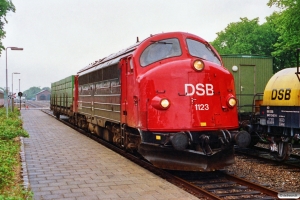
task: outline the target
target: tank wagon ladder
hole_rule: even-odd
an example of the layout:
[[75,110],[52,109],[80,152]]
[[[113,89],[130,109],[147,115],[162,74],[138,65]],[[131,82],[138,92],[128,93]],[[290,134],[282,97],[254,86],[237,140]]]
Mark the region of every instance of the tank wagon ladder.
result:
[[299,54],[300,48],[298,48],[297,51],[297,72],[295,73],[300,83],[300,78],[299,73],[300,75],[299,66],[300,68],[299,63]]

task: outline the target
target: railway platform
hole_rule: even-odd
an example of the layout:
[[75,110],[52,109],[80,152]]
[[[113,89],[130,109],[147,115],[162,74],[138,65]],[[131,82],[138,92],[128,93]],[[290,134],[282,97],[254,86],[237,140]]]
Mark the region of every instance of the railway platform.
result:
[[79,133],[48,115],[39,110],[21,110],[21,116],[23,120],[23,127],[29,133],[30,137],[23,140],[25,159],[30,187],[34,194],[34,200],[61,199],[74,199],[78,200],[85,199],[89,200],[98,199],[127,199],[142,200],[146,199],[153,200],[162,199],[175,200],[198,199],[185,191],[146,170],[89,138]]

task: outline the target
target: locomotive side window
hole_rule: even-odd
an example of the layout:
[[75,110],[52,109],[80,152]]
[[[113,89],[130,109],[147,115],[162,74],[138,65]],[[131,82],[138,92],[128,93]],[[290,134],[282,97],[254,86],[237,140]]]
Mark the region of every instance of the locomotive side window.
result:
[[140,63],[142,67],[144,67],[150,64],[163,59],[171,57],[180,56],[181,54],[181,50],[180,45],[178,39],[174,38],[170,39],[169,39],[157,41],[152,41],[153,43],[146,48],[143,52],[140,58]]
[[209,45],[201,43],[201,42],[190,39],[187,39],[187,44],[189,52],[192,56],[198,57],[215,63],[221,65],[221,63],[219,59],[215,54],[211,48],[210,49]]

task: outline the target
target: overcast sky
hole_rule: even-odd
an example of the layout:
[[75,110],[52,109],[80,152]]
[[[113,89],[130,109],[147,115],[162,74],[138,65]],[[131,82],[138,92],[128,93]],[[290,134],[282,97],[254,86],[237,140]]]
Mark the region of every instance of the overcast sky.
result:
[[[19,78],[22,92],[34,86],[39,87],[51,87],[51,83],[76,73],[90,63],[127,47],[135,43],[138,36],[142,40],[152,34],[174,31],[181,31],[195,34],[209,41],[213,41],[217,37],[216,33],[225,29],[230,22],[239,22],[241,17],[254,18],[259,17],[260,23],[265,23],[265,18],[278,8],[266,6],[268,0],[147,0],[29,0],[12,0],[17,12],[12,12],[7,15],[8,24],[5,25],[6,37],[3,41],[4,47],[23,47],[24,51],[17,51],[7,50],[8,86],[11,91],[12,84],[12,72],[18,72],[22,74],[13,74],[13,92],[19,92]],[[0,87],[6,87],[6,54],[3,50],[0,60]]]

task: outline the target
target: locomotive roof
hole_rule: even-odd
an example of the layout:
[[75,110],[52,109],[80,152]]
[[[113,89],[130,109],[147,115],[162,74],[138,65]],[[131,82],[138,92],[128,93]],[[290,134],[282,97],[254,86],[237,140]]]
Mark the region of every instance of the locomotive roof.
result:
[[98,67],[100,68],[119,62],[119,60],[123,57],[127,56],[128,55],[136,49],[137,47],[141,42],[137,42],[137,43],[125,49],[118,51],[120,52],[114,53],[108,56],[101,59],[97,60],[94,62],[85,67],[78,72],[79,73],[83,72],[87,70],[96,66],[100,66]]
[[[101,59],[94,61],[96,62],[91,63],[87,66],[77,72],[77,74],[84,73],[82,74],[88,73],[91,71],[95,70],[94,68],[98,69],[111,65],[115,64],[119,62],[121,58],[126,57],[126,56],[131,54],[143,41],[135,43],[135,44],[116,53],[114,53],[108,56]],[[159,33],[168,35],[173,34],[180,35],[178,34],[185,35],[192,35],[202,39],[203,41],[207,41],[202,38],[193,34],[185,32],[170,32],[166,33]],[[156,34],[152,35],[152,33],[150,37],[160,34]],[[144,39],[147,40],[148,38]]]

